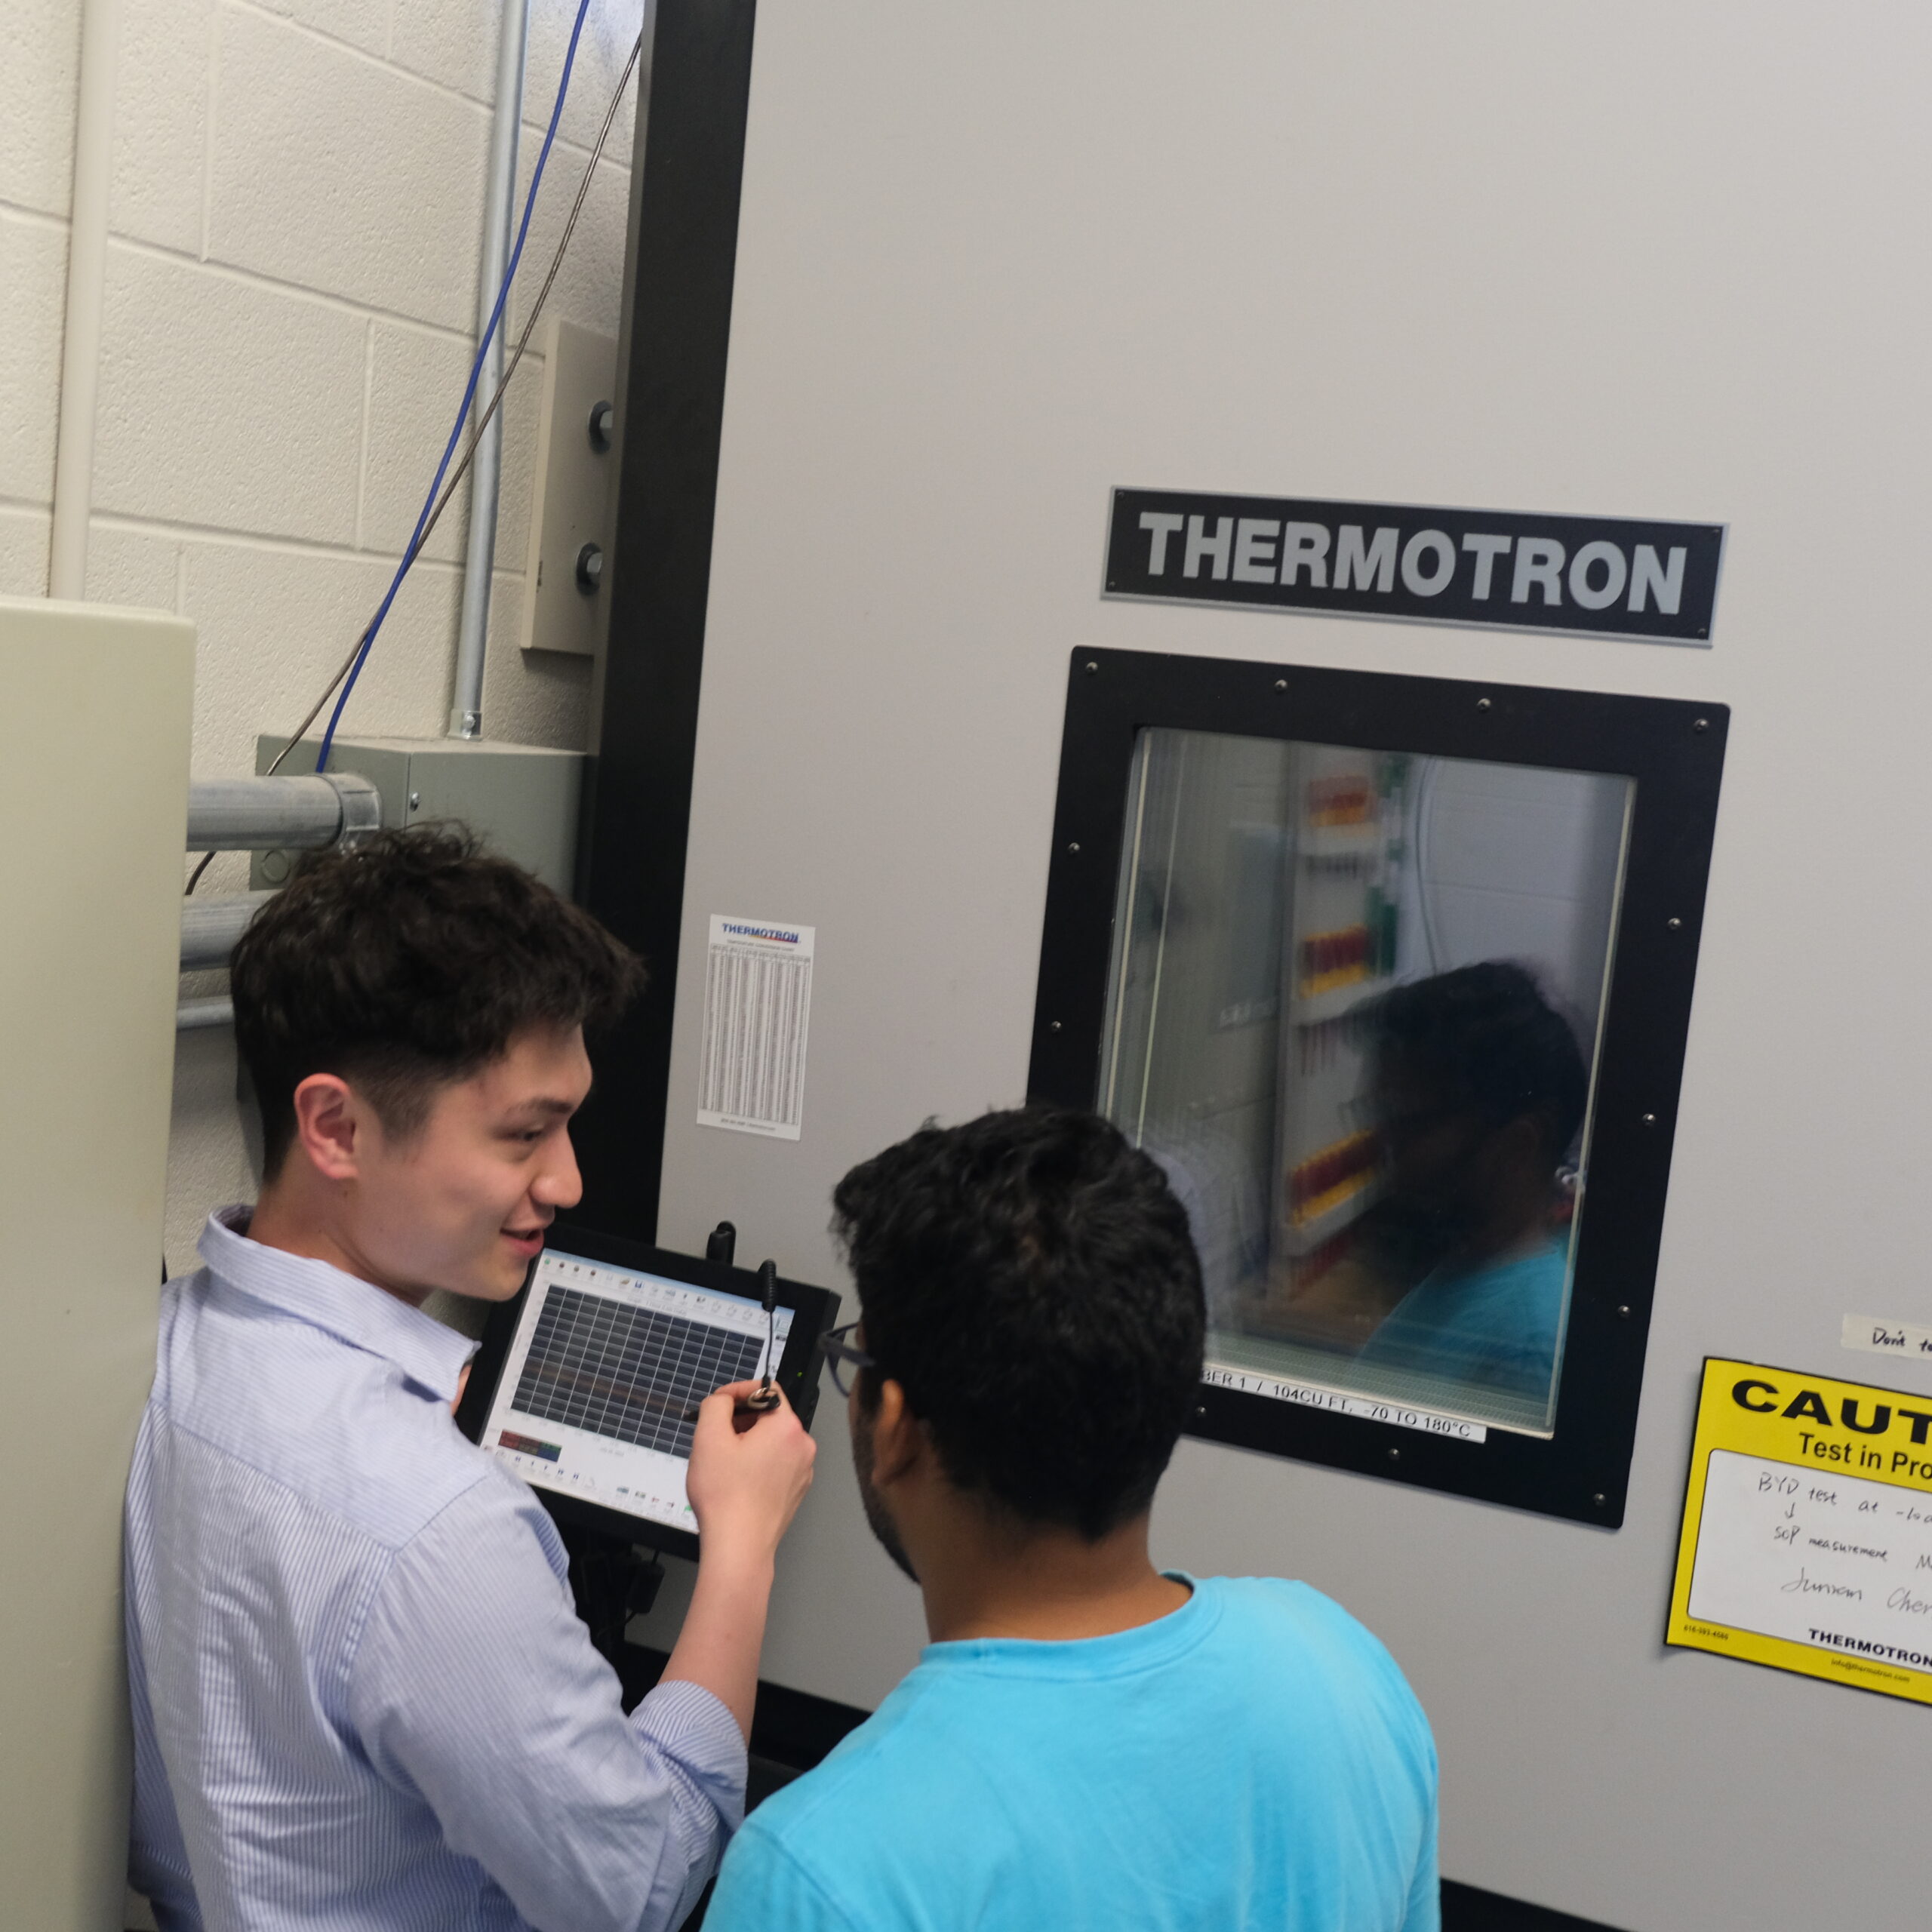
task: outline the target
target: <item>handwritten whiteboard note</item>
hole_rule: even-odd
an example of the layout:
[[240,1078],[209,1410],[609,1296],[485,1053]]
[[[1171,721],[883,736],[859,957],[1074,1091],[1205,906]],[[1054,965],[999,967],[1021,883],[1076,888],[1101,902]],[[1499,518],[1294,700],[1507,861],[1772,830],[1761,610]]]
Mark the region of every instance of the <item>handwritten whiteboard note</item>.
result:
[[1932,1703],[1932,1405],[1927,1398],[1742,1362],[1707,1361],[1668,1641]]

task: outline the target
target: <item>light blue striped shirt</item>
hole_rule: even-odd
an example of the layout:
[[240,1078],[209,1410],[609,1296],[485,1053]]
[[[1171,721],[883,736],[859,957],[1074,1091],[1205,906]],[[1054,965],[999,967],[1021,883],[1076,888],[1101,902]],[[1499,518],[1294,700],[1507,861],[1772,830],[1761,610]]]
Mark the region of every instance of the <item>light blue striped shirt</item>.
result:
[[418,1310],[327,1265],[249,1241],[243,1208],[212,1216],[200,1244],[205,1268],[164,1291],[155,1380],[136,1449],[127,1506],[127,1632],[137,1755],[131,1878],[168,1932],[654,1932],[682,1919],[743,1815],[746,1751],[736,1721],[712,1694],[687,1681],[660,1686],[626,1720],[617,1681],[573,1611],[557,1531],[525,1485],[459,1435],[448,1408],[471,1344]]

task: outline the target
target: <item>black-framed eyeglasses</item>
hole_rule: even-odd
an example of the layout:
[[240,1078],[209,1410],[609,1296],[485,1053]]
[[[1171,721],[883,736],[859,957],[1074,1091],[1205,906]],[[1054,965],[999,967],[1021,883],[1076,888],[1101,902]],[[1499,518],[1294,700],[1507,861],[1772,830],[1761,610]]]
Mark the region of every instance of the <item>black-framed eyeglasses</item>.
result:
[[834,1385],[841,1396],[851,1395],[857,1371],[877,1366],[875,1359],[848,1340],[861,1324],[856,1321],[827,1331],[819,1340],[818,1346],[827,1359]]

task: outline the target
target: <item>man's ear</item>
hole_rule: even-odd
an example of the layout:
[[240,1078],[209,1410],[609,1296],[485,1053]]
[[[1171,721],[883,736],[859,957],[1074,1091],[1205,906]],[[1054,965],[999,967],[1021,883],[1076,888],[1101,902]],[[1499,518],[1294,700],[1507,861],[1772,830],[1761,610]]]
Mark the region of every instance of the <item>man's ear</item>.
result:
[[296,1087],[293,1097],[295,1127],[294,1154],[306,1158],[323,1178],[336,1183],[358,1178],[358,1154],[365,1149],[368,1127],[361,1103],[346,1081],[333,1074],[318,1073],[307,1077]]
[[872,1477],[875,1487],[884,1487],[908,1475],[931,1451],[924,1427],[908,1407],[902,1385],[888,1378],[881,1383],[878,1406],[864,1423],[872,1432],[873,1453]]

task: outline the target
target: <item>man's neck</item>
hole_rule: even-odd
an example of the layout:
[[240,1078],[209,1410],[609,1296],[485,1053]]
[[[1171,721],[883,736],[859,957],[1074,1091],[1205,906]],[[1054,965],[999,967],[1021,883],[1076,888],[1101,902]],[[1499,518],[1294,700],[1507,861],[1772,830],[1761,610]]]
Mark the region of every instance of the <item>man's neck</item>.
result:
[[934,1642],[989,1637],[1057,1641],[1102,1636],[1143,1626],[1180,1608],[1190,1595],[1189,1587],[1156,1571],[1148,1554],[1148,1520],[1144,1514],[1095,1543],[1063,1529],[1017,1529],[989,1519],[979,1510],[963,1504],[956,1521],[948,1524],[918,1560],[929,1634]]
[[295,1190],[279,1180],[264,1189],[245,1231],[248,1238],[263,1246],[325,1263],[343,1273],[376,1286],[411,1306],[420,1307],[426,1297],[427,1290],[408,1290],[381,1277],[333,1225],[331,1216],[318,1211],[315,1203],[298,1198]]

